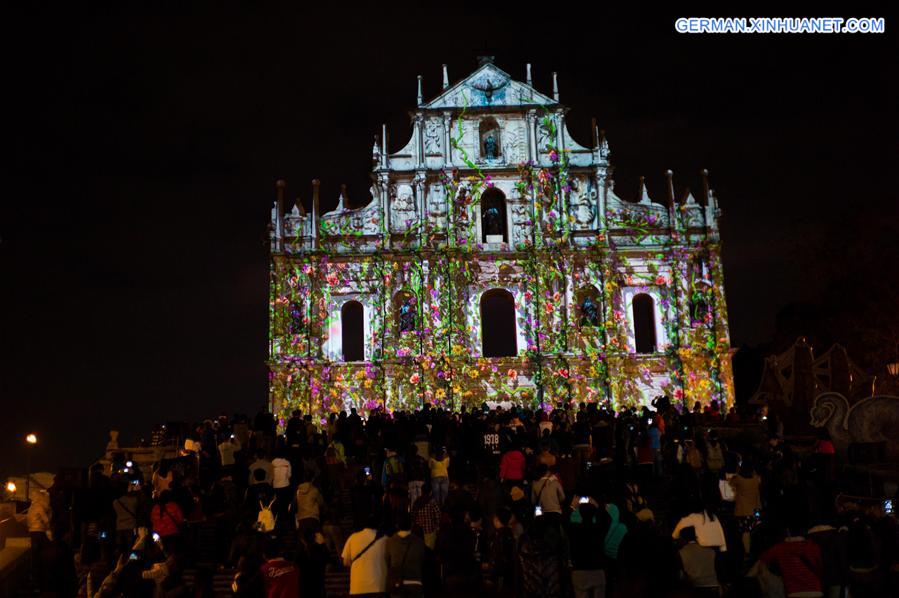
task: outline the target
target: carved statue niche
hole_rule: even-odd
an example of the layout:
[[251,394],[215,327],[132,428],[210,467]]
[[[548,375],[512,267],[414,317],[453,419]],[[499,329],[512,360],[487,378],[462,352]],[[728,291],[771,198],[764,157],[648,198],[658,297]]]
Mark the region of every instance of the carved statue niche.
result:
[[480,151],[480,156],[482,160],[491,161],[495,161],[500,159],[502,155],[501,140],[501,131],[496,119],[489,117],[481,121],[479,127]]
[[403,292],[398,295],[397,300],[397,328],[400,333],[412,332],[416,330],[416,305],[415,298],[412,294]]
[[428,120],[425,127],[425,151],[426,155],[439,155],[442,150],[442,130],[439,121],[435,120]]
[[390,211],[392,215],[394,226],[398,228],[406,228],[410,220],[414,220],[414,216],[416,211],[414,191],[411,185],[403,183],[391,187],[390,192],[391,197],[390,202]]
[[580,184],[577,179],[572,179],[569,183],[571,187],[571,193],[575,196],[571,203],[574,207],[574,214],[576,223],[582,228],[588,227],[593,224],[595,216],[595,210],[596,190],[580,190]]
[[513,242],[516,246],[525,243],[528,237],[531,212],[531,204],[521,203],[511,205],[512,221],[512,228]]
[[289,334],[294,335],[302,334],[304,327],[304,307],[302,303],[298,301],[292,301],[289,306],[289,325],[288,323]]
[[596,327],[600,325],[600,314],[599,293],[597,289],[591,285],[580,290],[577,295],[578,315],[579,313],[578,323],[579,327]]

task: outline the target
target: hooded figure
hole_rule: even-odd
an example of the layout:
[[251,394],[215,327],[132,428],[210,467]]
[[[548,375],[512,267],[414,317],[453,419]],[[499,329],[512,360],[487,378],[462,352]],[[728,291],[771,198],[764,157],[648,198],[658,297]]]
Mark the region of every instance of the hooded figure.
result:
[[619,547],[624,537],[628,532],[626,525],[620,522],[620,513],[618,507],[612,503],[606,504],[606,510],[610,517],[609,529],[605,537],[604,544],[604,552],[607,557],[613,559],[617,559]]
[[297,505],[296,517],[297,521],[302,521],[306,519],[313,519],[317,521],[320,519],[320,510],[324,503],[324,499],[316,486],[311,482],[306,482],[299,484],[296,493],[296,507]]

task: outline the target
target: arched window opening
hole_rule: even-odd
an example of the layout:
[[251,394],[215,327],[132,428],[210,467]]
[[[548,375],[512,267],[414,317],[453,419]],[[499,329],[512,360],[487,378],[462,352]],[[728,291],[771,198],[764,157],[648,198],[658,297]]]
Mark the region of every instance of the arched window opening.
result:
[[415,331],[417,328],[417,302],[415,296],[411,293],[405,291],[401,291],[395,295],[394,300],[395,326],[397,331],[401,334]]
[[709,307],[704,294],[701,289],[696,289],[693,293],[690,306],[691,325],[694,327],[702,325],[707,322],[709,311]]
[[601,321],[599,292],[595,287],[590,286],[580,290],[577,295],[577,325],[580,327],[595,327],[599,326]]
[[657,342],[656,336],[655,305],[652,297],[647,294],[639,294],[634,297],[632,302],[635,346],[636,352],[645,354],[656,352]]
[[483,160],[491,161],[499,159],[502,154],[500,129],[498,124],[494,118],[486,118],[480,122],[479,127],[480,151],[480,155]]
[[364,361],[364,310],[362,304],[357,301],[348,301],[341,307],[341,326],[343,357],[344,362]]
[[509,291],[502,289],[493,289],[484,293],[481,298],[480,307],[482,342],[482,352],[484,357],[501,357],[517,355],[517,341],[515,304],[513,296]]
[[302,333],[304,326],[304,311],[303,304],[298,301],[292,301],[289,306],[289,322],[288,326],[290,335],[297,335]]
[[498,189],[494,187],[486,190],[481,196],[481,212],[482,242],[487,243],[494,243],[507,242],[508,238],[507,231],[507,224],[506,203],[504,194]]
[[711,283],[706,258],[702,255],[696,255],[691,263],[691,290],[690,312],[691,326],[696,327],[705,324],[709,319],[709,305],[708,298],[711,287]]

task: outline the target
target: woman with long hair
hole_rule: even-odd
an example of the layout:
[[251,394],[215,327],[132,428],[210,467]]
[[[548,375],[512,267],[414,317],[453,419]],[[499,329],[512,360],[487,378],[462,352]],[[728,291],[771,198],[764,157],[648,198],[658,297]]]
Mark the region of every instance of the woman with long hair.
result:
[[725,552],[727,548],[724,532],[715,508],[709,502],[698,501],[694,506],[691,513],[681,518],[672,532],[672,539],[678,539],[681,530],[685,527],[693,526],[696,531],[697,543],[702,546],[715,548],[720,552]]

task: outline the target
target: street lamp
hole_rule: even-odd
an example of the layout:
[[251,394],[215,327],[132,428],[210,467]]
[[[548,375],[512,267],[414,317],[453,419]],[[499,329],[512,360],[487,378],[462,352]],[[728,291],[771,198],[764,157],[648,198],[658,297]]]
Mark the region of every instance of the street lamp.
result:
[[[25,498],[26,502],[30,500],[30,488],[31,450],[27,448],[26,451],[26,493]],[[25,437],[26,443],[30,446],[36,445],[38,441],[36,434],[30,433]]]
[[887,369],[890,375],[894,377],[899,377],[899,362],[895,362],[893,363],[887,364]]
[[6,485],[6,489],[9,494],[13,496],[15,496],[17,489],[16,483],[12,481],[8,481]]

